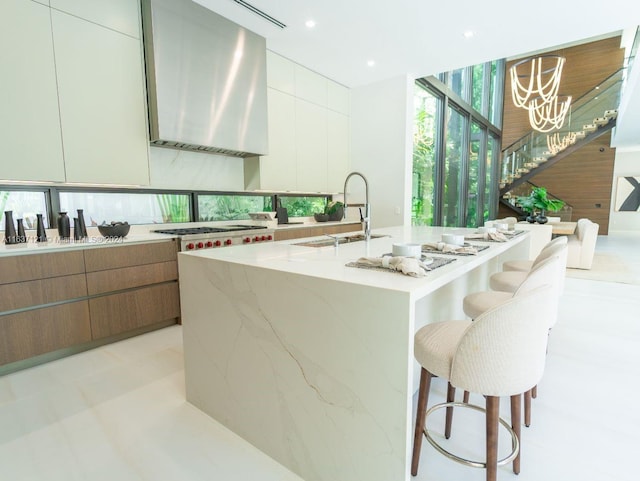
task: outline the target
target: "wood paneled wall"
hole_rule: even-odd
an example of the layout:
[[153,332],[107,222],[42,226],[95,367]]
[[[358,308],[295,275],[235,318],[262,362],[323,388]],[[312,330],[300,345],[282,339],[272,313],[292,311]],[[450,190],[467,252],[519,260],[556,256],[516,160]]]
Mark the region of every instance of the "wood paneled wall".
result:
[[[549,192],[573,206],[572,220],[587,217],[600,224],[600,234],[608,233],[609,212],[615,151],[610,145],[611,135],[607,133],[530,180],[535,184],[547,187]],[[624,58],[624,50],[620,48],[620,37],[618,36],[548,53],[566,57],[559,93],[572,95],[575,100],[592,89],[623,66]],[[508,70],[517,60],[507,63],[507,70],[503,116],[502,148],[504,149],[527,133],[531,131],[526,110],[517,108],[513,105]]]

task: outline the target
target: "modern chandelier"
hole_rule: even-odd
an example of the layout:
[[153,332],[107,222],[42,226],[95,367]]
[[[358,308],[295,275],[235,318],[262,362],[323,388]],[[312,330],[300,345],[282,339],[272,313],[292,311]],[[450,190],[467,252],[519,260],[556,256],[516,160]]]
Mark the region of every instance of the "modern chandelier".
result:
[[530,124],[533,129],[542,132],[548,132],[552,130],[561,128],[563,124],[571,103],[571,96],[558,95],[565,58],[557,55],[546,55],[517,62],[510,69],[512,99],[516,107],[523,108],[528,111]]

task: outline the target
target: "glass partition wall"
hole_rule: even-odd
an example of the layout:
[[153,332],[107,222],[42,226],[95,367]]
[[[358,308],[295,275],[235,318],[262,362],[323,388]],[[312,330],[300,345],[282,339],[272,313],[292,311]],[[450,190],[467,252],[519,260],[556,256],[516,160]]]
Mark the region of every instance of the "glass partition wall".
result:
[[475,227],[483,224],[485,220],[495,217],[497,212],[499,151],[505,64],[504,60],[497,60],[417,80],[414,93],[414,105],[415,109],[414,132],[412,206],[412,224]]

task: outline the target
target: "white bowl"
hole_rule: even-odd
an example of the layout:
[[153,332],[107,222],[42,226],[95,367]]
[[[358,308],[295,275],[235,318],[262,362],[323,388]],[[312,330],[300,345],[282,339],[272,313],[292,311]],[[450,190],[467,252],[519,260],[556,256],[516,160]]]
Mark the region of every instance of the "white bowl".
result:
[[497,230],[497,228],[493,226],[486,226],[486,225],[478,228],[478,232],[481,233],[495,233]]
[[392,246],[392,256],[399,256],[420,258],[422,254],[421,251],[421,244],[403,243],[394,243]]
[[498,230],[507,231],[509,230],[509,224],[507,223],[494,223],[493,226],[494,227]]
[[442,242],[453,245],[462,246],[465,244],[464,235],[452,234],[442,234]]

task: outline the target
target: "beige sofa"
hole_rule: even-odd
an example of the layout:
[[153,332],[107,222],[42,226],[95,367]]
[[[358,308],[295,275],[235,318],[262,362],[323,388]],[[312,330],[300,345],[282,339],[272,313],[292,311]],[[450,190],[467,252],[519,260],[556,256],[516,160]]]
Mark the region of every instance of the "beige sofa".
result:
[[598,234],[599,224],[595,223],[588,219],[584,218],[578,220],[575,234],[568,236],[568,243],[567,268],[590,269],[592,265],[597,238]]

